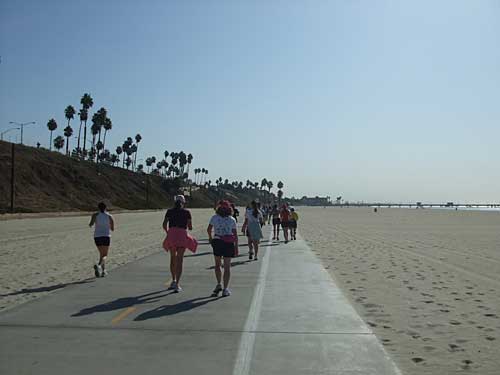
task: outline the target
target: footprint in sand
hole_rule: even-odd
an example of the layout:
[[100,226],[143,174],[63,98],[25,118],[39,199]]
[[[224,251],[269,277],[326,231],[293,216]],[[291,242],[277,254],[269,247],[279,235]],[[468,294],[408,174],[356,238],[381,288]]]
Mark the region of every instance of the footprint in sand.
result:
[[459,325],[462,323],[459,321],[453,320],[449,322],[451,323],[449,324],[455,325]]
[[455,352],[464,351],[464,349],[460,348],[461,347],[455,344],[448,344],[449,348],[450,348],[449,351],[451,352]]
[[424,359],[419,357],[413,357],[412,360],[414,363],[420,363],[424,361]]
[[486,336],[486,340],[492,341],[496,340],[496,338],[492,336]]
[[470,365],[474,362],[471,360],[467,359],[462,361],[463,365],[460,367],[465,370],[469,369]]

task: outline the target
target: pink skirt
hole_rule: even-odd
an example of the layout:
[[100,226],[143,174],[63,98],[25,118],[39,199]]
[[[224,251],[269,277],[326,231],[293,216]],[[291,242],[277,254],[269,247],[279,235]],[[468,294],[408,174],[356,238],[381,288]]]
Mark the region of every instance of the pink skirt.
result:
[[196,252],[198,244],[197,240],[188,233],[187,229],[180,228],[176,227],[170,227],[167,233],[167,236],[163,242],[163,247],[167,252],[171,249],[178,248],[186,248],[193,252]]

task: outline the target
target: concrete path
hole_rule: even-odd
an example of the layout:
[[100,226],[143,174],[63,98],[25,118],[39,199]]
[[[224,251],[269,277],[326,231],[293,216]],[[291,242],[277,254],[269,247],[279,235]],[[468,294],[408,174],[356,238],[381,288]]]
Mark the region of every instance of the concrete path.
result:
[[233,260],[231,287],[233,295],[226,298],[211,298],[210,294],[215,285],[211,247],[204,242],[197,253],[186,257],[182,282],[184,292],[176,294],[166,290],[169,281],[168,256],[164,253],[155,254],[115,270],[108,277],[70,286],[48,296],[25,304],[0,314],[0,375],[41,374],[60,375],[73,374],[135,374],[287,374],[308,374],[391,375],[399,372],[378,341],[348,302],[304,241],[300,239],[287,244],[265,241],[258,261],[249,261],[246,255],[247,247],[241,246],[242,256]]

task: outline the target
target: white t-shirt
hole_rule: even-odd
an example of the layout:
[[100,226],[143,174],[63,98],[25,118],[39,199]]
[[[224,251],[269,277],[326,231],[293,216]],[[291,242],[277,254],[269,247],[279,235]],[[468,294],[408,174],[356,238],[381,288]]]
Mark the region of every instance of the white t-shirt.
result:
[[232,235],[234,230],[237,230],[237,226],[236,221],[232,216],[223,217],[219,215],[214,215],[210,220],[209,224],[213,226],[214,230],[214,235],[216,238],[220,238],[224,236]]
[[112,217],[109,213],[105,212],[104,213],[100,212],[96,215],[95,222],[94,238],[101,237],[109,237],[111,236],[110,231],[110,218],[113,218]]
[[252,210],[247,210],[245,216],[248,221],[248,224],[253,223],[259,223],[263,221],[263,216],[261,211],[259,209],[258,211],[258,215],[256,218],[253,214],[253,210],[251,209]]

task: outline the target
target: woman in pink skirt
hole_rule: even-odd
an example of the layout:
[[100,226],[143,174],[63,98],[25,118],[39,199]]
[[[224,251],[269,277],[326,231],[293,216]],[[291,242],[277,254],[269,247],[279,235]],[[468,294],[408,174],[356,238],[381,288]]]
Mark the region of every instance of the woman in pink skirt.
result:
[[173,289],[177,293],[182,291],[179,282],[182,274],[184,253],[186,248],[194,252],[197,250],[197,241],[188,233],[188,229],[192,231],[192,221],[190,211],[184,208],[185,202],[185,198],[182,194],[174,197],[175,203],[174,208],[168,209],[163,222],[163,229],[167,232],[167,236],[163,243],[164,249],[170,253],[170,268],[172,279],[169,289]]

